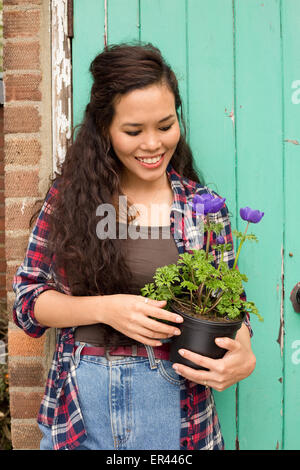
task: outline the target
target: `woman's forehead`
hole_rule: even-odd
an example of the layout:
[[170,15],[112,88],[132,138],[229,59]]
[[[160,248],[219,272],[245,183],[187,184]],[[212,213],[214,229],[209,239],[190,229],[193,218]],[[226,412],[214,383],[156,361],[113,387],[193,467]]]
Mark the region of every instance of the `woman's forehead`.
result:
[[175,99],[173,94],[166,85],[153,85],[146,88],[133,90],[122,96],[119,99],[115,104],[115,116],[122,126],[128,123],[141,124],[150,119],[158,122],[163,119],[169,116],[176,115],[175,110]]

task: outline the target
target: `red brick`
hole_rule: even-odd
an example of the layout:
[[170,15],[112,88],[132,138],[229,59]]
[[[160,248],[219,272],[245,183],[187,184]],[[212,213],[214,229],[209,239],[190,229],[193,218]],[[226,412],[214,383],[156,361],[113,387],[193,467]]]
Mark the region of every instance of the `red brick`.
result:
[[42,360],[33,359],[29,362],[13,360],[9,360],[9,383],[10,387],[44,387],[45,383],[44,371],[43,366]]
[[27,9],[29,10],[16,11],[16,10],[3,11],[3,34],[4,38],[11,38],[15,37],[19,38],[23,37],[24,38],[31,37],[39,34],[40,26],[40,10]]
[[[12,290],[12,285],[14,276],[20,264],[19,262],[16,264],[9,264],[6,268],[5,276],[6,278],[6,288],[8,291]],[[0,273],[0,281],[3,274],[1,271]]]
[[[38,208],[38,203],[31,201],[24,201],[24,204],[21,199],[20,202],[16,202],[12,203],[6,205],[5,222],[6,230],[18,230],[20,229],[25,230],[30,229],[29,223],[31,216],[35,213]],[[1,223],[0,228],[1,230]]]
[[40,74],[10,74],[5,76],[5,90],[6,102],[14,101],[19,100],[26,100],[41,101],[41,92],[39,88],[42,78]]
[[6,266],[6,261],[2,259],[0,259],[0,273],[2,274],[6,272],[7,264]]
[[6,5],[15,5],[30,4],[37,4],[37,5],[41,4],[41,1],[43,0],[3,0],[3,4]]
[[6,139],[5,146],[5,154],[4,156],[6,164],[26,166],[29,165],[34,165],[38,163],[40,159],[41,155],[41,144],[39,140],[35,139],[24,139],[15,137],[13,140]]
[[[9,260],[19,260],[24,258],[28,243],[29,235],[21,235],[17,237],[13,237],[9,235],[6,235],[5,241],[5,245],[6,259]],[[1,236],[0,234],[0,238],[1,240]]]
[[5,114],[4,133],[28,133],[39,132],[41,125],[41,117],[38,110],[32,106],[26,106],[22,107],[17,106],[13,107],[5,107]]
[[1,303],[5,302],[7,294],[7,291],[4,289],[0,289],[0,301]]
[[8,329],[8,347],[9,357],[18,356],[43,356],[44,346],[45,340],[45,336],[38,338],[33,338],[28,335],[22,330]]
[[[8,265],[6,270],[5,275],[6,283],[6,288],[8,291],[13,289],[12,288],[13,278],[15,274],[18,267],[19,267],[19,263],[16,265]],[[2,286],[5,285],[5,284],[2,284],[2,277],[3,275],[1,271],[0,274],[0,282]]]
[[43,394],[43,392],[23,391],[14,391],[10,393],[10,407],[11,415],[16,419],[20,419],[37,418],[38,412]]
[[12,316],[13,311],[13,307],[15,299],[15,295],[13,292],[13,295],[7,297],[7,311],[8,321],[14,322],[13,321],[13,314]]
[[[26,197],[24,196],[33,197],[39,197],[39,187],[38,189],[39,181],[39,174],[38,170],[34,170],[26,171],[14,171],[6,172],[5,181],[5,197]],[[1,215],[1,206],[0,208],[0,217]],[[1,177],[0,182],[1,184]]]
[[12,445],[14,450],[38,450],[40,445],[40,441],[42,436],[42,434],[38,427],[37,423],[32,424],[31,419],[28,423],[25,419],[23,422],[17,421],[12,420],[11,428],[12,440]]
[[40,47],[39,42],[35,41],[25,42],[17,42],[11,43],[7,41],[4,46],[4,50],[3,65],[4,70],[39,70],[40,66]]

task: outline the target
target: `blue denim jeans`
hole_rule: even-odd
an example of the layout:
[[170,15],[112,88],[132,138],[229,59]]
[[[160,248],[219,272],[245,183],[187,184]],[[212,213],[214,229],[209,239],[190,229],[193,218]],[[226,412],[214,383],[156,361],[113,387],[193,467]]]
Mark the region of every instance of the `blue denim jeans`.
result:
[[[81,343],[75,353],[76,376],[79,393],[79,401],[87,434],[87,438],[77,450],[180,450],[180,384],[185,380],[176,374],[170,361],[155,359],[152,347],[146,346],[148,357],[130,356],[95,356],[79,355],[82,348],[86,344]],[[39,424],[43,434],[40,449],[45,450],[53,449],[51,434],[51,429]]]

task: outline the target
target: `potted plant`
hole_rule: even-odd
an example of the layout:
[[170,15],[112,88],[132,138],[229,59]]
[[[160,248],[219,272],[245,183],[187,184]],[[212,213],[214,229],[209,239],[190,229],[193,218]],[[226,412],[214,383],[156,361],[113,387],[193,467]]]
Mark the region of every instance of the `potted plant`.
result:
[[[187,365],[196,369],[201,367],[178,355],[178,349],[183,348],[216,359],[223,357],[226,351],[215,344],[215,337],[228,337],[234,339],[238,330],[241,326],[247,312],[258,316],[259,320],[263,321],[254,302],[245,299],[244,293],[243,282],[247,282],[247,276],[237,269],[237,262],[243,245],[246,240],[258,241],[256,235],[247,233],[250,223],[258,223],[263,216],[263,212],[245,207],[240,210],[240,217],[247,222],[244,233],[234,230],[233,233],[239,242],[236,258],[231,269],[224,260],[225,252],[232,249],[231,243],[226,243],[222,234],[223,224],[213,222],[210,214],[218,212],[224,204],[225,199],[217,198],[209,194],[195,196],[192,205],[196,215],[204,218],[204,231],[207,235],[205,249],[179,255],[178,263],[157,268],[153,278],[154,282],[145,285],[141,290],[141,295],[158,300],[167,300],[166,309],[181,315],[184,320],[179,326],[182,335],[172,338],[170,346],[170,361]],[[212,247],[219,255],[219,262],[215,263],[214,257],[209,251],[212,231],[216,242]]]

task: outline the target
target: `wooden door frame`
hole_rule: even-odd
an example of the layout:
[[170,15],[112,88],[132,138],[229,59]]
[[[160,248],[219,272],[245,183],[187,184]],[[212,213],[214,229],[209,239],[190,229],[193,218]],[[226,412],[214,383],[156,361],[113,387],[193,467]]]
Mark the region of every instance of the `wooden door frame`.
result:
[[[52,63],[51,70],[52,94],[52,150],[53,174],[58,170],[58,166],[63,162],[67,150],[72,140],[73,118],[73,99],[72,76],[72,39],[74,35],[73,24],[73,0],[51,0],[51,59]],[[105,17],[104,30],[104,45],[107,45],[107,0],[103,0],[104,4]]]
[[72,134],[73,117],[72,82],[72,48],[73,26],[73,0],[51,0],[51,58],[52,64],[51,68],[52,96],[52,162],[53,174],[57,171],[59,166],[63,161],[68,147],[71,142]]

